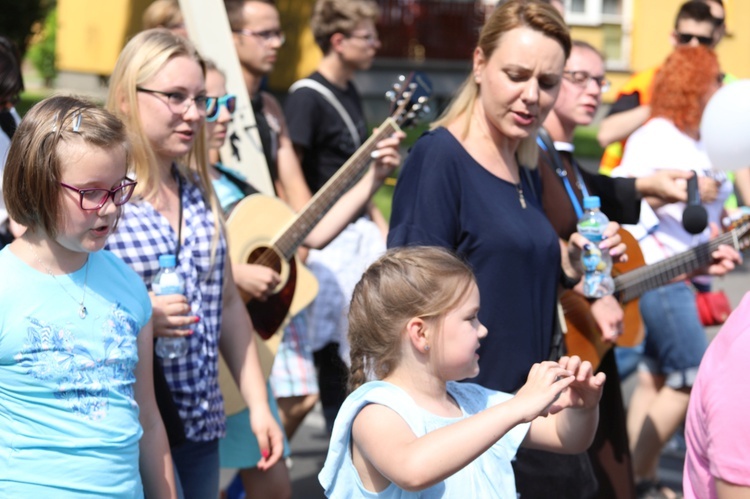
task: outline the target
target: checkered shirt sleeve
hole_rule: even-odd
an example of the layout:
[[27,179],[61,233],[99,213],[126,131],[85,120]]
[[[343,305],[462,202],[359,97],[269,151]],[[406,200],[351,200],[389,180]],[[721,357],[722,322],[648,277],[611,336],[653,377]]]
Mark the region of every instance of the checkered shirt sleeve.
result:
[[[186,356],[173,359],[162,359],[165,375],[185,427],[187,439],[197,441],[205,441],[223,437],[225,432],[223,403],[218,383],[218,349],[221,323],[223,274],[227,255],[225,236],[220,237],[213,266],[211,260],[211,243],[214,232],[213,216],[204,202],[200,189],[195,185],[183,179],[182,199],[183,207],[183,242],[179,254],[178,270],[187,284],[185,293],[191,308],[191,314],[199,317],[200,321],[191,327],[193,334],[188,337],[189,350]],[[177,235],[166,218],[157,212],[150,203],[143,201],[132,201],[125,205],[117,230],[108,240],[108,249],[118,255],[143,278],[149,290],[159,269],[158,258],[161,254],[176,252]]]

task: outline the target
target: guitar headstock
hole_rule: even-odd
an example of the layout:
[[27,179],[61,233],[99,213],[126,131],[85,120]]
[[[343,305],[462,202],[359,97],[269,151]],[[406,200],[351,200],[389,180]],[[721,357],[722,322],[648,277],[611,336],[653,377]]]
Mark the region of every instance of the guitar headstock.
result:
[[393,89],[387,92],[385,97],[391,102],[390,111],[390,115],[402,128],[414,125],[419,118],[430,110],[426,104],[432,92],[432,84],[426,74],[415,70],[405,77],[403,75],[399,77],[399,81],[393,85]]

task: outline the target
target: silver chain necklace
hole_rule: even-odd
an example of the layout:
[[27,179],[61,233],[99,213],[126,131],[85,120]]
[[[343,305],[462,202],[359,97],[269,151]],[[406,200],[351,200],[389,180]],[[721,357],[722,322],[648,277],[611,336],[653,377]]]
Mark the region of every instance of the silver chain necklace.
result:
[[65,292],[69,296],[79,305],[78,315],[81,319],[85,319],[88,313],[84,304],[86,293],[88,273],[90,255],[87,257],[85,275],[83,286],[83,294],[80,302],[76,299],[60,281],[56,277],[48,266],[43,262],[30,242],[25,241],[28,245],[36,260]]

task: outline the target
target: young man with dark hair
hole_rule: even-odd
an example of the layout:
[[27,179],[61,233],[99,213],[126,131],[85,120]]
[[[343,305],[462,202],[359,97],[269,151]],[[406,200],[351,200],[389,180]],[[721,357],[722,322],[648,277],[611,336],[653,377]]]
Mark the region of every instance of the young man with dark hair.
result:
[[[324,55],[314,73],[293,85],[285,104],[285,112],[294,148],[311,191],[316,192],[332,177],[367,137],[367,126],[359,93],[353,83],[355,73],[369,68],[380,45],[375,23],[379,12],[376,2],[368,0],[319,0],[315,6],[311,22],[312,32]],[[343,360],[348,358],[347,327],[346,315],[352,291],[361,274],[385,249],[386,221],[373,204],[323,251],[311,251],[308,262],[320,282],[320,291],[308,314],[326,424],[331,428],[337,412],[346,395],[347,368]]]

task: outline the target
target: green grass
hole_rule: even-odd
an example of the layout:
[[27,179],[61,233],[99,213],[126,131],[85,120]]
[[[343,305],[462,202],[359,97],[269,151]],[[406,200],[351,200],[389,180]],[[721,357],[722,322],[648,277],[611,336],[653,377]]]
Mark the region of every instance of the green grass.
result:
[[39,92],[31,92],[27,91],[22,93],[18,102],[15,107],[20,116],[23,117],[31,107],[49,95],[49,93]]
[[598,130],[597,126],[581,126],[576,129],[574,140],[576,157],[587,158],[600,158],[603,152],[603,148],[599,144],[596,137]]

